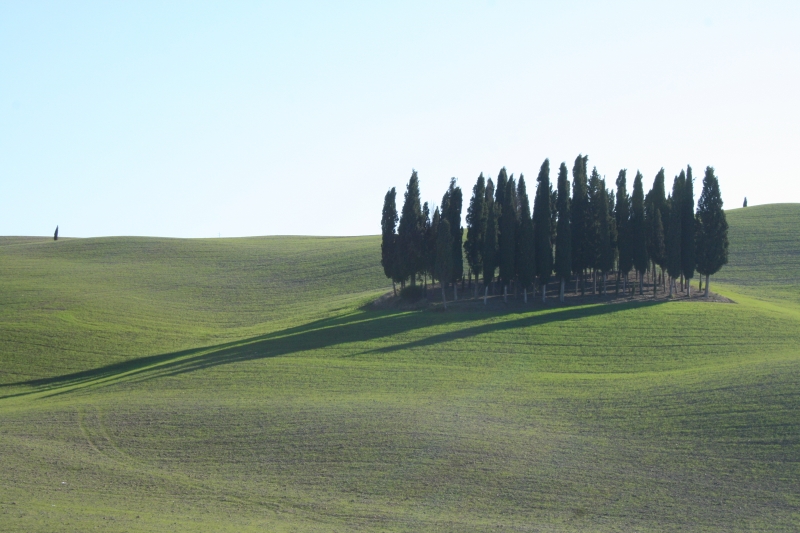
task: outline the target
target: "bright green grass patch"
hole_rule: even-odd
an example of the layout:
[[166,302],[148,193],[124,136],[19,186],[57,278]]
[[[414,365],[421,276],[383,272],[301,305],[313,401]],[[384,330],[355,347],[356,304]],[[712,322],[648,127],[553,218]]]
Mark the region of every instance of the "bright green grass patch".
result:
[[[76,248],[66,255],[46,241],[0,245],[4,305],[1,358],[15,370],[0,388],[0,529],[11,531],[615,531],[796,531],[800,526],[800,307],[782,292],[776,300],[764,300],[760,285],[748,284],[738,255],[757,239],[734,239],[739,221],[731,214],[731,269],[743,282],[728,278],[720,290],[737,304],[685,302],[539,307],[502,313],[364,311],[360,305],[387,286],[378,263],[377,238],[200,240],[100,239],[103,250],[92,251],[93,241],[62,241]],[[797,274],[788,257],[782,258],[785,274]],[[105,296],[91,296],[96,285]]]

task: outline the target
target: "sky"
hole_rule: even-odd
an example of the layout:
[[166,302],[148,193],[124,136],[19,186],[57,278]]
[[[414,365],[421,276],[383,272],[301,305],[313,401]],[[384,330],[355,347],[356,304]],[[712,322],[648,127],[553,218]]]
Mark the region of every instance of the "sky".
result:
[[465,208],[479,173],[495,179],[502,166],[515,175],[525,174],[531,191],[543,159],[550,158],[553,181],[563,160],[570,170],[577,154],[586,154],[611,188],[620,169],[627,168],[629,182],[640,169],[648,191],[659,168],[665,168],[668,188],[680,169],[692,164],[699,196],[704,167],[715,167],[726,208],[779,202],[800,202],[800,174],[795,157],[800,141],[800,2],[533,2],[481,1],[433,2],[49,2],[1,0],[0,5],[0,235],[51,235],[58,224],[61,237],[128,235],[176,237],[228,237],[258,235],[362,235],[379,233],[383,198],[388,188],[397,187],[399,204],[413,168],[419,173],[423,201],[438,204],[452,176],[464,190]]

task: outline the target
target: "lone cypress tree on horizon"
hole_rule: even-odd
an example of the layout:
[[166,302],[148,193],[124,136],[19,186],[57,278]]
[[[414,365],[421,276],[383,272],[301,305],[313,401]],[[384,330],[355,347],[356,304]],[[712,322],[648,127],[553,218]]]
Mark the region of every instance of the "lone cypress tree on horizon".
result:
[[728,225],[723,207],[718,180],[714,172],[714,168],[710,166],[706,168],[701,195],[698,202],[696,218],[697,222],[697,271],[706,277],[704,297],[708,298],[709,293],[709,277],[719,271],[728,261]]
[[541,166],[537,181],[537,189],[534,204],[533,222],[534,226],[536,271],[542,291],[542,301],[546,302],[546,294],[547,284],[552,274],[553,267],[551,217],[550,171],[549,164],[549,159],[545,159]]
[[639,295],[643,294],[644,273],[646,272],[648,260],[646,244],[646,232],[644,216],[644,197],[641,173],[638,170],[634,182],[631,200],[631,213],[630,224],[631,246],[633,265],[639,276]]
[[559,175],[557,185],[557,226],[556,239],[555,262],[554,266],[557,277],[560,281],[559,301],[563,303],[564,297],[566,280],[570,277],[572,270],[571,237],[570,210],[570,184],[568,180],[567,169],[566,165],[562,162],[559,171]]
[[491,178],[487,180],[486,191],[486,201],[487,219],[483,251],[483,270],[482,274],[484,286],[484,304],[486,304],[486,298],[488,294],[489,288],[494,278],[497,262],[497,208],[494,201],[494,185]]
[[470,268],[475,277],[477,292],[477,283],[478,277],[482,272],[483,243],[485,236],[487,212],[486,213],[485,180],[482,172],[476,182],[467,212],[466,218],[467,230],[467,236],[464,242],[464,251]]
[[523,289],[523,293],[524,303],[527,303],[527,288],[532,285],[536,274],[536,256],[534,230],[529,200],[523,174],[520,177],[517,188],[517,198],[519,205],[518,248],[518,254],[517,271],[519,282]]
[[623,292],[627,291],[627,282],[628,274],[632,268],[633,264],[632,244],[632,237],[630,233],[630,198],[627,192],[626,181],[627,169],[621,169],[616,180],[616,191],[615,216],[618,236],[617,240],[618,260],[618,275],[623,276]]
[[383,267],[385,275],[392,280],[394,296],[397,296],[396,285],[397,258],[396,245],[396,237],[397,239],[396,227],[398,220],[398,216],[396,206],[396,190],[393,186],[385,195],[384,203],[382,212],[381,229],[381,263]]
[[576,293],[577,293],[579,279],[581,295],[585,292],[584,270],[589,267],[589,261],[587,255],[588,249],[587,238],[588,240],[587,230],[589,214],[587,174],[586,169],[589,156],[577,155],[572,171],[573,175],[571,210],[572,271],[576,274]]

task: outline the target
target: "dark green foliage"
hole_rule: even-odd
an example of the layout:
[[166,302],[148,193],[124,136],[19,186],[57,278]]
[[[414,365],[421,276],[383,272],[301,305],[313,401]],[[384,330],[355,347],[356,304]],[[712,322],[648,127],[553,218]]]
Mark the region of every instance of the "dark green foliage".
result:
[[425,297],[425,288],[421,285],[409,285],[400,289],[400,297],[405,300],[412,302],[419,301]]
[[637,171],[634,183],[631,199],[630,234],[631,253],[634,267],[641,276],[647,269],[648,263],[648,257],[646,245],[646,232],[644,216],[644,197],[641,173]]
[[523,288],[527,288],[533,283],[536,273],[536,255],[533,220],[532,221],[529,199],[527,193],[524,177],[520,175],[517,191],[517,197],[519,205],[519,219],[517,235],[518,248],[517,263],[517,273],[520,284]]
[[723,207],[718,180],[714,173],[714,167],[707,167],[703,181],[703,189],[698,202],[696,218],[697,222],[696,254],[697,264],[697,270],[700,274],[708,276],[717,273],[728,261],[728,225]]
[[601,185],[598,192],[599,208],[597,211],[598,220],[597,224],[598,230],[597,257],[596,268],[605,274],[613,268],[614,256],[611,240],[611,227],[613,218],[609,214],[609,197],[608,192],[605,186],[605,180],[601,180]]
[[649,191],[645,199],[645,217],[647,230],[647,234],[646,238],[648,255],[653,262],[663,268],[666,266],[666,255],[664,243],[664,214],[667,210],[666,205],[665,182],[665,173],[662,167],[655,177],[652,189]]
[[612,256],[612,265],[611,269],[613,269],[617,258],[618,232],[616,218],[616,211],[614,191],[607,188],[606,194],[608,210],[609,224],[609,238]]
[[483,260],[483,270],[482,275],[485,286],[491,283],[494,277],[497,266],[497,239],[498,235],[497,226],[498,210],[493,199],[494,185],[491,179],[488,178],[486,188],[486,203],[487,219],[482,258]]
[[400,279],[411,279],[411,285],[415,284],[417,275],[424,267],[422,252],[422,246],[424,226],[420,201],[419,183],[416,171],[413,171],[406,190],[403,207],[399,222],[397,243],[399,274]]
[[630,230],[630,198],[627,192],[626,179],[627,169],[622,169],[619,173],[616,182],[616,187],[615,218],[618,236],[617,239],[618,267],[621,274],[625,275],[633,268],[632,236]]
[[559,172],[557,191],[557,210],[558,214],[556,238],[555,263],[554,267],[557,276],[560,280],[565,281],[569,278],[572,270],[571,235],[569,185],[566,166],[563,162],[560,167]]
[[515,235],[517,223],[516,186],[513,176],[505,182],[504,189],[503,200],[500,211],[499,258],[499,274],[504,286],[508,285],[514,278],[515,270],[514,260],[516,255],[516,237]]
[[687,166],[686,178],[681,196],[680,207],[679,211],[681,219],[681,250],[682,274],[687,279],[692,279],[694,275],[694,270],[696,265],[695,252],[695,223],[694,202],[693,179],[691,166]]
[[452,283],[460,280],[463,275],[463,267],[462,244],[463,229],[461,226],[461,217],[463,197],[460,187],[456,186],[456,178],[451,178],[449,187],[442,200],[441,213],[441,217],[449,222],[452,244]]
[[442,217],[437,230],[436,255],[435,268],[436,276],[440,281],[442,288],[443,300],[444,298],[444,286],[453,279],[454,272],[453,265],[453,256],[452,252],[453,242],[450,224],[446,218]]
[[536,273],[539,278],[540,284],[546,284],[551,276],[553,267],[553,260],[551,236],[551,215],[550,196],[549,160],[545,159],[541,166],[537,181],[537,189],[534,204],[533,218],[535,242]]
[[381,241],[381,263],[386,276],[394,281],[398,280],[397,279],[396,248],[396,227],[398,220],[398,216],[396,206],[396,190],[394,187],[386,193],[382,212],[381,229],[382,240]]
[[438,228],[441,218],[439,208],[437,207],[430,222],[426,224],[425,244],[425,269],[430,275],[432,279],[435,278],[436,247],[438,232]]
[[588,156],[579,155],[576,159],[573,168],[573,191],[571,205],[572,263],[573,272],[580,273],[590,266],[587,227],[589,223],[589,208],[587,174],[586,169],[588,160]]
[[473,188],[473,193],[466,215],[467,235],[464,245],[464,250],[469,266],[476,276],[482,271],[482,267],[483,247],[485,235],[487,218],[486,201],[485,195],[486,193],[485,181],[482,172]]
[[[748,206],[747,197],[745,197],[743,203],[743,207],[746,208]],[[56,232],[57,234],[57,229]]]
[[[607,203],[601,198],[605,191],[605,186],[595,166],[591,173],[588,183],[589,207],[589,215],[586,221],[586,230],[588,238],[586,244],[587,259],[588,261],[587,267],[601,271],[599,264],[600,252],[600,245],[603,238],[601,234],[601,221],[606,217],[607,209]],[[607,234],[607,223],[606,226],[605,224]]]
[[685,175],[683,170],[680,175],[675,177],[673,185],[672,194],[669,200],[670,209],[669,224],[666,234],[666,238],[667,272],[671,278],[676,279],[680,277],[681,273],[681,235],[682,235],[680,214],[681,196],[685,180]]

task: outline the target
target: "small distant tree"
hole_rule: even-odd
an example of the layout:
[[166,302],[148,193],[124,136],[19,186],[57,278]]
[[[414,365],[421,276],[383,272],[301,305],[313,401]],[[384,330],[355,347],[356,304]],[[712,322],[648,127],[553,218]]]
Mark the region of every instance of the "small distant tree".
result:
[[58,224],[57,226],[54,233],[54,241],[57,241],[58,239]]
[[702,192],[698,204],[696,217],[697,223],[696,251],[697,255],[697,271],[706,277],[704,296],[708,298],[709,290],[709,276],[719,271],[728,262],[728,227],[721,197],[718,180],[715,175],[713,167],[707,167],[705,173]]
[[745,197],[743,202],[743,206],[745,209],[748,205],[747,201],[747,197]]
[[552,274],[553,265],[551,218],[550,194],[549,159],[545,159],[541,166],[537,181],[537,189],[534,204],[533,220],[535,241],[536,272],[542,291],[542,302],[546,301],[547,284]]
[[631,246],[633,265],[639,276],[639,293],[643,295],[643,290],[644,274],[647,269],[648,258],[646,246],[646,232],[644,216],[644,197],[641,172],[637,172],[634,182],[633,191],[631,199],[631,213],[630,224]]
[[523,293],[524,303],[527,303],[527,288],[532,285],[536,274],[536,259],[535,248],[534,229],[529,200],[527,193],[524,176],[520,175],[517,192],[517,197],[519,204],[518,247],[519,253],[518,252],[517,270],[519,282],[523,289]]
[[443,305],[446,311],[447,308],[445,289],[445,284],[453,278],[453,258],[452,249],[453,243],[449,221],[443,217],[440,221],[437,230],[436,262],[435,267],[436,274],[440,281]]
[[570,207],[569,189],[570,185],[567,175],[567,166],[562,162],[559,171],[557,190],[557,211],[558,213],[556,239],[555,262],[554,268],[557,276],[560,281],[560,289],[559,296],[560,302],[564,303],[564,297],[566,280],[569,279],[572,269],[571,242]]

